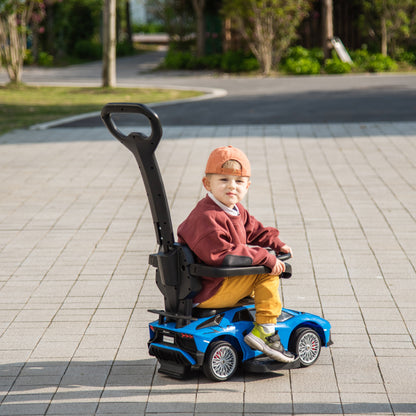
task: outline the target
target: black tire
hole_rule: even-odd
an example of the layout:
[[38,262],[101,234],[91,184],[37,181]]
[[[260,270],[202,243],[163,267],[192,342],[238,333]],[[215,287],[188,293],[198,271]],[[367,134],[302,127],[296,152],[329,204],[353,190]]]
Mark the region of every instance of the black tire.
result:
[[319,334],[314,330],[310,328],[298,328],[292,336],[290,346],[290,351],[298,356],[302,367],[307,367],[315,363],[318,358],[320,354],[321,348],[322,343]]
[[223,341],[216,341],[211,344],[205,356],[205,360],[203,366],[203,371],[206,377],[215,381],[225,381],[230,379],[236,371],[238,367],[239,358],[236,350],[229,342]]

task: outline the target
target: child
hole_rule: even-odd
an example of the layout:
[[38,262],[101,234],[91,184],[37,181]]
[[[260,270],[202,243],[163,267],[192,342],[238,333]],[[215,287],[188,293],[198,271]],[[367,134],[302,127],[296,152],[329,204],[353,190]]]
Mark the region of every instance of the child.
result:
[[254,328],[244,339],[249,346],[264,353],[275,360],[283,362],[293,362],[296,356],[283,349],[275,327],[276,319],[281,313],[282,305],[278,291],[279,276],[284,270],[285,265],[266,249],[268,247],[277,252],[291,253],[291,249],[279,239],[279,231],[272,227],[265,227],[251,215],[247,211],[240,202],[246,194],[250,185],[250,164],[245,154],[240,150],[231,146],[216,148],[210,155],[206,167],[203,184],[208,193],[206,197],[200,201],[184,222],[178,227],[178,242],[188,245],[201,262],[214,266],[234,266],[265,265],[272,271],[267,274],[240,276],[221,278],[202,278],[202,289],[193,300],[199,308],[219,308],[236,306],[241,299],[251,295],[255,296],[256,320]]

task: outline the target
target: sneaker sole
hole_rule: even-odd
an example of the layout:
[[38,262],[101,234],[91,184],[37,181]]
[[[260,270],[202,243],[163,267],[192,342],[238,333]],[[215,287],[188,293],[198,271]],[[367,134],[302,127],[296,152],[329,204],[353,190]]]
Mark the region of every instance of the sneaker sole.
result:
[[244,341],[253,349],[261,351],[269,357],[277,361],[285,363],[295,362],[295,357],[291,358],[286,356],[280,352],[269,347],[262,340],[255,336],[250,333],[244,337]]

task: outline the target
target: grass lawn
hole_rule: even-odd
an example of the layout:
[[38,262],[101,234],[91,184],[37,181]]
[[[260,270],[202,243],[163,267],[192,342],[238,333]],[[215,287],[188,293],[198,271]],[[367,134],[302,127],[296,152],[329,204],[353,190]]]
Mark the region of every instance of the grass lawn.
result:
[[181,99],[201,95],[203,93],[196,91],[173,90],[146,88],[117,88],[111,89],[88,87],[39,87],[22,85],[17,87],[5,86],[0,86],[0,134],[18,128],[26,128],[32,125],[65,117],[101,110],[104,105],[109,102],[129,102],[146,103]]

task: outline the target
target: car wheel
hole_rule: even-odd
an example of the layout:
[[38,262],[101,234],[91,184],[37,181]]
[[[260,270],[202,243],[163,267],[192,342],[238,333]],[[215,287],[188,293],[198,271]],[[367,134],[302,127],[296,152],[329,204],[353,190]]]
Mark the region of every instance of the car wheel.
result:
[[210,346],[206,354],[203,369],[204,374],[209,378],[215,381],[225,381],[231,378],[237,370],[238,364],[238,355],[236,349],[229,343],[225,341],[217,341]]
[[312,365],[318,359],[321,349],[321,339],[318,333],[314,330],[310,328],[298,328],[295,332],[292,338],[291,346],[290,351],[298,356],[302,367],[306,367]]

